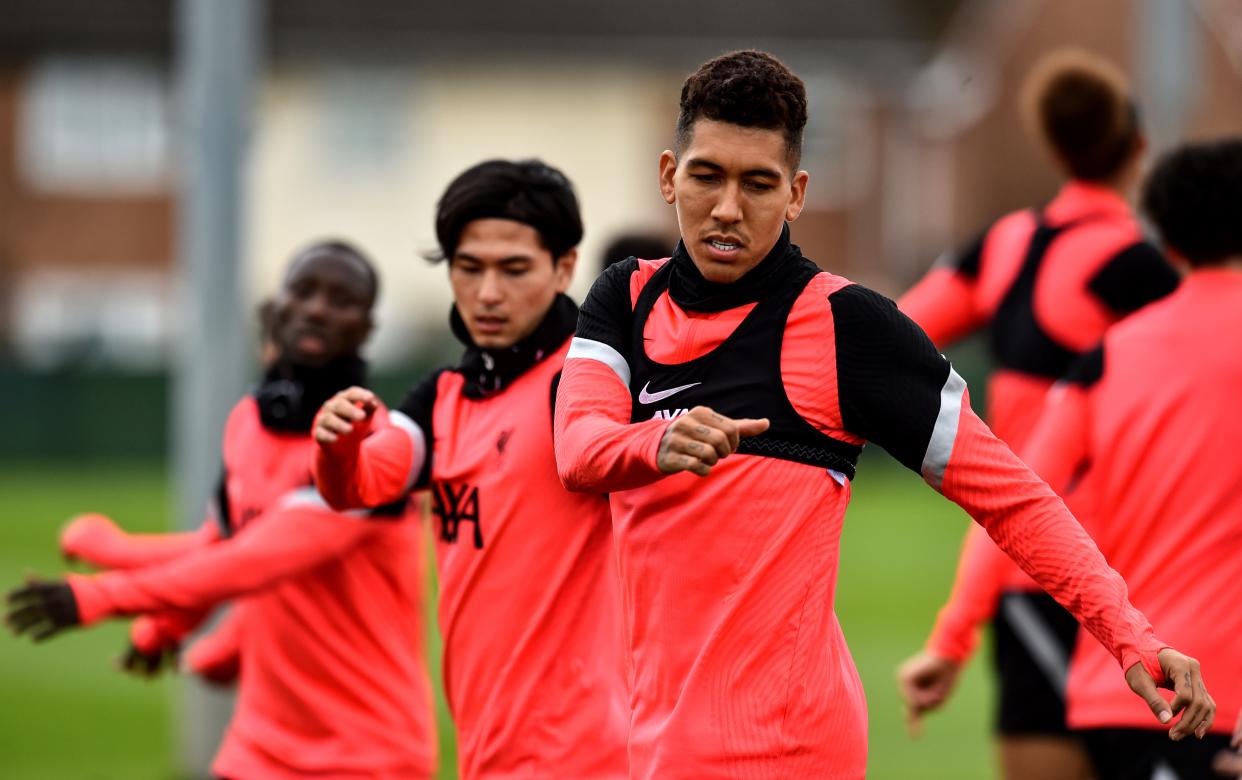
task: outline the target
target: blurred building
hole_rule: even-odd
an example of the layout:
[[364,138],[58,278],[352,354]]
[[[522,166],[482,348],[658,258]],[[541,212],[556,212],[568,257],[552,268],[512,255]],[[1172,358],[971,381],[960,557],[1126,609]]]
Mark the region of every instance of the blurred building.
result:
[[[806,80],[812,97],[804,164],[812,174],[807,211],[794,228],[795,240],[822,265],[894,294],[918,275],[937,254],[1000,213],[1051,196],[1056,180],[1020,128],[1012,104],[1023,72],[1043,50],[1072,43],[1114,57],[1136,80],[1158,143],[1242,130],[1242,10],[1230,0],[1095,0],[1088,15],[1074,0],[792,0],[755,7],[637,0],[619,5],[561,2],[428,4],[380,0],[273,0],[266,8],[268,63],[255,106],[245,267],[252,302],[271,289],[292,249],[321,236],[344,236],[375,254],[383,270],[385,291],[374,353],[381,363],[396,364],[442,340],[448,301],[443,268],[429,266],[420,255],[435,248],[432,219],[436,196],[456,172],[484,158],[539,156],[564,169],[578,187],[588,229],[575,294],[584,294],[604,245],[623,230],[673,230],[673,215],[656,190],[656,157],[670,142],[680,81],[699,61],[743,45],[767,48],[787,60]],[[0,16],[0,340],[25,364],[48,366],[83,360],[130,367],[162,366],[178,327],[173,305],[174,185],[178,169],[171,4],[157,0],[16,1]],[[1153,45],[1179,52],[1176,94],[1163,84]]]

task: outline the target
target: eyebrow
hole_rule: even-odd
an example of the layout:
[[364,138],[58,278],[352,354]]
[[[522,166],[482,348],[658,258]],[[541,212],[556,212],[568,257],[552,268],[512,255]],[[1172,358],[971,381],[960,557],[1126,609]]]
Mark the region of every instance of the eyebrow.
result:
[[[756,168],[747,170],[742,173],[742,177],[759,177],[779,180],[781,176],[780,172],[769,168]],[[687,167],[703,167],[716,172],[725,173],[724,167],[714,162],[700,158],[692,158],[687,161]]]
[[[501,265],[509,265],[527,262],[533,262],[533,258],[528,255],[514,255],[501,258],[495,262]],[[454,255],[454,259],[461,260],[466,260],[482,264],[487,262],[485,260],[467,253],[458,252]]]

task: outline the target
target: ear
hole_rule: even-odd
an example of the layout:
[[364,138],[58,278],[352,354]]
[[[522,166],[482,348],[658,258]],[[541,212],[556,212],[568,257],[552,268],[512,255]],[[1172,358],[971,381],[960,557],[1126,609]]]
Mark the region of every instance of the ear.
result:
[[795,174],[791,183],[791,194],[785,217],[787,222],[792,222],[797,219],[804,207],[805,203],[806,190],[809,179],[809,173],[804,170],[799,170]]
[[577,248],[572,248],[556,260],[555,267],[556,291],[559,293],[565,293],[571,285],[578,257],[578,252]]
[[678,163],[675,153],[670,150],[664,150],[660,156],[659,161],[659,180],[661,193],[667,203],[671,205],[675,203],[675,196],[674,179]]

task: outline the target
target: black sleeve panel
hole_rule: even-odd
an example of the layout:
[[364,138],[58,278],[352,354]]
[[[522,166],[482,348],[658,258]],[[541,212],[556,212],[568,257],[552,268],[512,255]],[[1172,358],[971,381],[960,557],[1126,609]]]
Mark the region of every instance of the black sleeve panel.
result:
[[1102,343],[1096,348],[1077,359],[1069,368],[1062,381],[1085,388],[1089,388],[1098,382],[1102,377],[1104,369],[1104,349]]
[[576,333],[577,337],[605,343],[623,355],[628,354],[629,329],[632,317],[632,308],[630,300],[630,281],[633,274],[638,268],[638,260],[633,257],[610,266],[597,278],[580,309]]
[[427,486],[431,479],[432,455],[434,442],[433,415],[440,376],[449,368],[441,368],[433,371],[422,381],[409,391],[397,409],[409,417],[423,431],[426,444],[426,454],[422,468],[414,484],[415,489]]
[[980,270],[983,245],[988,231],[985,230],[977,235],[957,251],[946,253],[938,264],[942,267],[955,271],[971,278],[977,278]]
[[1089,290],[1102,302],[1117,313],[1128,314],[1174,291],[1179,283],[1180,277],[1157,248],[1145,240],[1126,247],[1105,264],[1088,283]]
[[892,300],[858,285],[849,285],[829,296],[835,331],[838,394],[843,423],[847,431],[880,445],[905,466],[917,472],[921,467],[939,414],[941,392],[949,375],[950,365],[919,326],[899,311]]
[[557,395],[562,375],[562,371],[558,371],[554,376],[550,384],[550,393],[549,397],[551,410],[554,418],[555,416],[555,411]]
[[404,516],[409,499],[409,494],[389,504],[384,505],[368,510],[366,514],[368,518],[380,520],[398,520]]
[[213,497],[215,504],[215,516],[219,529],[221,538],[226,539],[233,535],[234,529],[228,498],[227,487],[227,469],[222,465],[220,475]]

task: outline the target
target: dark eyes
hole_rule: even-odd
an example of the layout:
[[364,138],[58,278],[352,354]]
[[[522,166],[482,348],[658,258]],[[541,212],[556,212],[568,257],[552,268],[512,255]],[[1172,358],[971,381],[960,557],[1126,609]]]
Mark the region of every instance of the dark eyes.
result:
[[[501,267],[501,272],[507,276],[512,277],[520,277],[528,273],[530,269],[527,265],[505,265]],[[477,275],[483,273],[483,266],[464,264],[459,262],[455,267],[456,271],[469,275]]]
[[[748,179],[743,181],[743,186],[746,190],[757,193],[761,193],[770,191],[774,189],[774,185],[761,180],[754,180]],[[710,185],[720,183],[721,177],[717,174],[691,174],[691,178],[701,183]]]

